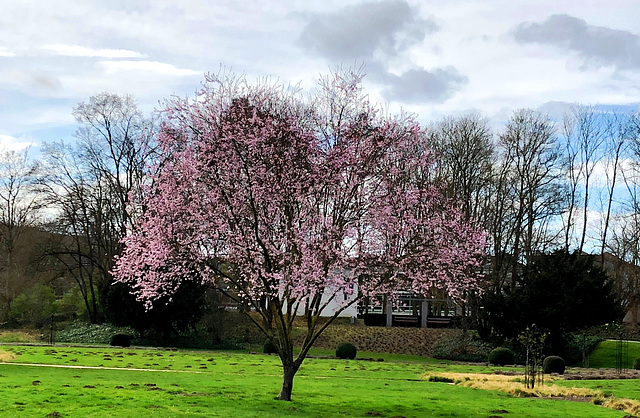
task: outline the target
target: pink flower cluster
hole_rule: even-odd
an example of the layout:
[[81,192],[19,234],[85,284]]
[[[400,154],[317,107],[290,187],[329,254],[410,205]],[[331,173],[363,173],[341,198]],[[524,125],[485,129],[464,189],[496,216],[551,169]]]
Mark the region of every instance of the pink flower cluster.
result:
[[154,180],[141,192],[143,213],[125,241],[125,249],[114,272],[118,280],[133,282],[140,298],[149,302],[172,291],[181,280],[222,280],[231,283],[240,296],[251,302],[265,296],[281,298],[283,304],[306,303],[328,291],[348,294],[356,288],[363,295],[383,293],[401,289],[426,294],[440,288],[456,299],[478,288],[477,271],[486,248],[485,234],[464,220],[455,203],[444,198],[430,178],[433,162],[422,128],[409,115],[385,116],[371,106],[362,94],[359,77],[346,75],[325,78],[313,100],[301,100],[293,90],[263,82],[251,86],[240,77],[223,80],[210,76],[195,100],[175,99],[167,103],[167,121],[158,140],[165,158]]

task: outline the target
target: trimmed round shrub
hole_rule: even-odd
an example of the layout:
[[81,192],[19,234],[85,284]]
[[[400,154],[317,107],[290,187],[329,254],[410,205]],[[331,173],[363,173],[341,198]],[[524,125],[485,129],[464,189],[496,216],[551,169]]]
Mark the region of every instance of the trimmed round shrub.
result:
[[543,361],[543,373],[547,374],[554,373],[560,374],[564,374],[565,370],[565,362],[563,358],[558,356],[547,356]]
[[356,358],[357,350],[355,346],[353,344],[349,343],[342,343],[340,344],[339,344],[336,350],[336,357],[342,359],[354,359]]
[[132,339],[132,336],[127,334],[116,334],[111,337],[110,344],[111,346],[130,347]]
[[510,365],[515,363],[515,356],[514,352],[510,349],[505,347],[498,347],[489,352],[488,359],[490,364],[502,366],[506,365]]
[[636,358],[633,363],[633,369],[636,370],[640,370],[640,358]]
[[275,345],[271,339],[267,339],[264,344],[263,347],[263,352],[266,354],[271,354],[278,353],[277,349]]

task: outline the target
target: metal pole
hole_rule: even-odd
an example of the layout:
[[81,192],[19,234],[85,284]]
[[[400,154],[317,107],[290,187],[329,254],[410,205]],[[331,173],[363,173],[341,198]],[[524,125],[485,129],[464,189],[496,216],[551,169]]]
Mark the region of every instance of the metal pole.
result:
[[50,330],[50,337],[49,341],[51,345],[54,345],[54,314],[51,315]]

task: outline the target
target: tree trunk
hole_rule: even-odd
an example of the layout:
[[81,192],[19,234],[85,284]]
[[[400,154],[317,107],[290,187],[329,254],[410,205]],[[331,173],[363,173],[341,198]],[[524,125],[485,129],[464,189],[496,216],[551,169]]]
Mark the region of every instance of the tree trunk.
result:
[[291,401],[292,392],[293,386],[293,382],[296,371],[294,364],[286,364],[283,361],[283,378],[282,383],[281,390],[278,396],[278,400]]

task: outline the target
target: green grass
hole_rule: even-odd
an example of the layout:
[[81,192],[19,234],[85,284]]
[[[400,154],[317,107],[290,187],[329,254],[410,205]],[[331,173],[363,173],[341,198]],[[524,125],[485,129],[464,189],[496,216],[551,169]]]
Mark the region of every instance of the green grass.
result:
[[[589,358],[589,366],[592,368],[616,368],[616,357],[618,340],[605,340],[598,344],[596,348]],[[633,362],[635,358],[640,358],[640,342],[634,341],[628,341],[628,354],[627,363],[624,368],[628,368],[629,369],[633,367]]]
[[[159,349],[95,348],[79,347],[17,346],[0,346],[0,351],[11,353],[15,356],[13,363],[43,364],[97,367],[185,371],[204,371],[213,368],[224,373],[241,373],[249,369],[258,374],[281,374],[280,360],[277,355],[250,354],[236,351],[217,351],[185,350],[175,351]],[[388,378],[415,378],[428,371],[448,371],[462,373],[490,373],[498,368],[477,365],[453,364],[449,361],[417,356],[367,352],[358,354],[358,358],[374,359],[374,361],[355,360],[349,361],[334,359],[307,358],[297,375],[322,375],[330,377],[345,376],[345,372],[349,373],[348,377],[358,377],[371,371],[393,374]],[[321,356],[332,355],[324,350],[311,350],[312,355]],[[509,368],[499,368],[504,371]],[[385,361],[379,362],[380,357]]]
[[[277,356],[231,352],[146,350],[102,348],[0,346],[8,363],[0,363],[0,417],[43,416],[56,412],[63,417],[117,417],[142,416],[173,417],[192,416],[273,417],[394,416],[417,417],[485,417],[504,414],[509,417],[583,417],[587,416],[622,417],[625,413],[586,403],[514,397],[506,394],[423,380],[421,376],[427,371],[490,372],[496,368],[477,365],[459,365],[446,362],[398,356],[392,361],[337,360],[312,358],[307,360],[296,377],[292,402],[275,401],[281,381],[281,366]],[[57,365],[62,367],[44,367],[17,363]],[[371,357],[377,358],[383,356],[375,353]],[[80,366],[101,368],[76,368]]]

